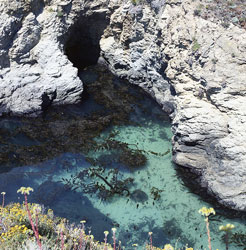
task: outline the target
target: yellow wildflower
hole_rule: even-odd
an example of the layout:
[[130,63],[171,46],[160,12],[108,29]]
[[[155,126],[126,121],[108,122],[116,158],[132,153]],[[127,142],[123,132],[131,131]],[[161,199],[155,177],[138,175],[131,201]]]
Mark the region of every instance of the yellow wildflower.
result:
[[186,248],[186,250],[193,250],[193,248]]
[[110,233],[108,231],[104,231],[105,236],[106,236]]
[[36,204],[32,207],[32,211],[34,214],[42,212],[41,211],[41,206],[38,204]]
[[139,245],[137,244],[132,244],[132,246],[137,247]]
[[224,226],[223,225],[219,227],[219,230],[222,231],[229,231],[233,229],[234,228],[236,227],[232,224],[226,224],[228,225]]
[[163,250],[173,250],[175,249],[171,246],[173,245],[167,244],[165,245]]
[[199,213],[207,217],[212,214],[216,215],[215,214],[215,210],[212,208],[202,207],[199,211]]
[[31,190],[33,192],[34,191],[33,188],[29,187],[21,187],[21,188],[17,190],[17,193],[25,194],[29,195]]
[[2,195],[5,195],[7,193],[5,192],[1,192]]
[[111,229],[113,233],[115,233],[117,229],[115,228],[113,228]]
[[61,222],[61,223],[57,225],[57,228],[58,232],[64,232],[65,230],[65,226],[63,222]]

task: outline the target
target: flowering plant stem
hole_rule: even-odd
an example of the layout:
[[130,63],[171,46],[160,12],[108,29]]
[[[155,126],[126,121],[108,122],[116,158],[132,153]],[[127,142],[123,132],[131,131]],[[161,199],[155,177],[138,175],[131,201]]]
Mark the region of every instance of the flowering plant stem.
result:
[[150,250],[154,249],[153,248],[152,243],[152,235],[150,233]]
[[[4,194],[2,192],[3,197],[2,202],[2,209],[1,207],[0,212],[4,207]],[[2,222],[2,217],[0,217],[0,224],[4,224]]]
[[62,230],[60,234],[61,238],[61,250],[65,249],[64,248],[64,238]]
[[104,244],[104,250],[107,250],[107,235],[105,235]]
[[211,243],[210,231],[209,226],[209,220],[207,215],[205,221],[206,222],[206,226],[208,238],[208,244],[209,250],[212,250]]
[[35,235],[37,243],[40,249],[41,250],[42,250],[42,246],[40,241],[38,232],[35,228],[34,224],[32,220],[31,213],[28,206],[27,198],[27,194],[25,192],[24,194],[25,200],[25,204],[29,219],[29,220],[31,224],[32,229]]
[[83,249],[82,248],[83,240],[83,230],[81,230],[80,238],[79,245],[79,250]]
[[117,250],[121,250],[121,243],[120,240],[118,246]]
[[229,250],[229,232],[227,231],[226,230],[225,237],[226,250]]
[[35,228],[38,235],[39,235],[38,228],[38,211],[36,209],[36,228]]
[[113,232],[113,236],[114,246],[114,250],[116,250],[116,239],[115,232]]

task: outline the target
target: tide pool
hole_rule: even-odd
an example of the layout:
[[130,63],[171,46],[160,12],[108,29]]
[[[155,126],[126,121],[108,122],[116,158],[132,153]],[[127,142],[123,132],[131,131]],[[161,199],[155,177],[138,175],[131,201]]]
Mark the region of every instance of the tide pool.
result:
[[[210,225],[213,249],[226,249],[222,239],[223,233],[218,230],[220,225],[230,223],[235,225],[234,232],[246,233],[245,226],[245,215],[226,210],[213,201],[205,200],[198,195],[200,188],[190,179],[192,183],[190,187],[186,185],[189,181],[189,177],[180,178],[181,173],[171,160],[172,147],[171,142],[172,135],[169,118],[153,100],[142,91],[113,76],[104,69],[97,67],[90,67],[79,75],[85,84],[86,93],[81,104],[55,108],[46,112],[44,116],[35,119],[19,118],[1,118],[0,123],[0,191],[6,191],[6,202],[23,202],[23,197],[15,192],[22,186],[31,186],[35,192],[28,197],[30,202],[36,202],[54,210],[55,215],[67,218],[72,222],[78,223],[82,220],[86,220],[86,230],[91,232],[97,240],[103,241],[105,229],[110,232],[112,227],[117,228],[117,239],[121,241],[125,249],[134,249],[133,244],[138,244],[138,249],[144,249],[144,245],[148,242],[148,232],[153,232],[153,245],[161,247],[165,244],[170,243],[179,247],[189,246],[195,249],[208,249],[206,229],[204,218],[197,212],[202,206],[215,207],[217,214],[211,217]],[[246,237],[238,236],[230,246],[230,250],[244,249],[246,245]]]

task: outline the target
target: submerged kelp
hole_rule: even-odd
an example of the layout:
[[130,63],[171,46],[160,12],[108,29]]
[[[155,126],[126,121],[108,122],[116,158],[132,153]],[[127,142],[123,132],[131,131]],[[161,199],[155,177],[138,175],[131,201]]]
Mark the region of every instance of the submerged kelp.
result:
[[[245,250],[246,248],[246,233],[244,232],[237,232],[232,234],[231,233],[229,240],[230,245],[232,243],[233,243],[241,249]],[[225,241],[225,237],[224,236],[222,237],[223,241]]]
[[[133,122],[130,118],[131,113],[135,106],[141,107],[141,99],[137,91],[129,90],[129,85],[116,85],[113,80],[114,76],[108,73],[104,74],[106,69],[99,67],[96,69],[101,73],[97,80],[92,83],[86,85],[86,91],[85,96],[93,96],[93,100],[99,105],[92,104],[94,110],[89,114],[83,113],[83,104],[81,104],[81,110],[72,105],[69,109],[61,107],[57,107],[49,110],[42,116],[34,119],[28,118],[17,118],[16,121],[11,121],[12,127],[8,127],[8,119],[0,120],[0,164],[4,167],[4,171],[18,165],[29,165],[39,163],[55,157],[65,152],[80,153],[86,153],[92,150],[96,151],[101,147],[110,147],[115,148],[117,143],[121,150],[120,161],[131,168],[145,165],[147,160],[143,153],[135,149],[130,148],[126,143],[124,144],[111,140],[109,140],[103,144],[98,145],[94,139],[112,125],[133,124],[137,125],[137,122]],[[72,111],[73,107],[76,110]]]
[[118,195],[124,195],[129,196],[130,194],[128,187],[135,180],[132,178],[125,178],[124,180],[118,169],[113,169],[107,170],[101,167],[96,168],[89,168],[81,171],[77,174],[68,178],[62,178],[62,182],[69,188],[74,191],[78,189],[85,193],[98,193],[98,197],[103,200],[107,200],[113,196],[117,194]]

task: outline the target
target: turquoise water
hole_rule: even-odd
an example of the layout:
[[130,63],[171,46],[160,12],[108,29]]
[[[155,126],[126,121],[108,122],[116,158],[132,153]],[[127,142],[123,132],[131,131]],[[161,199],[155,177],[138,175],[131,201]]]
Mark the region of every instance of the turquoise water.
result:
[[[127,249],[133,249],[132,244],[138,243],[140,250],[148,240],[148,232],[153,232],[153,245],[161,247],[168,242],[179,247],[187,245],[196,249],[208,249],[205,223],[198,211],[203,206],[216,206],[219,213],[211,218],[210,226],[211,230],[213,249],[225,249],[218,226],[222,224],[231,223],[236,225],[236,231],[245,231],[243,215],[236,215],[233,219],[229,219],[229,211],[205,201],[196,193],[199,188],[195,183],[188,187],[184,183],[193,181],[190,177],[180,178],[185,173],[180,173],[171,161],[171,140],[172,136],[169,119],[156,103],[141,91],[128,85],[101,69],[95,68],[89,68],[80,75],[88,88],[82,104],[59,108],[48,111],[44,116],[36,119],[4,118],[0,119],[0,192],[6,191],[6,202],[17,201],[22,201],[23,197],[17,195],[16,190],[21,186],[30,186],[34,188],[34,193],[29,197],[29,201],[43,204],[48,208],[52,208],[56,215],[68,218],[72,222],[87,221],[86,226],[98,240],[103,240],[105,230],[111,231],[112,226],[117,228],[117,237]],[[231,245],[232,250],[244,249],[245,246]]]

